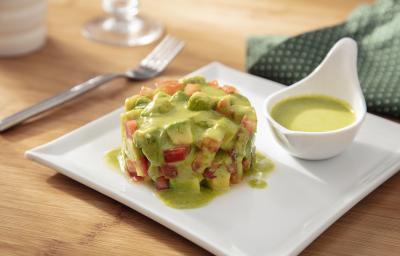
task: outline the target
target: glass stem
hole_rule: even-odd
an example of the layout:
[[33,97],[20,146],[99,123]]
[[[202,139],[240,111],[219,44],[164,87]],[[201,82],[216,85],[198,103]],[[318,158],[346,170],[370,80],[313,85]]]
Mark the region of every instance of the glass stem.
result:
[[137,0],[103,0],[103,9],[117,20],[124,21],[129,21],[134,19],[135,17],[139,12],[139,1]]

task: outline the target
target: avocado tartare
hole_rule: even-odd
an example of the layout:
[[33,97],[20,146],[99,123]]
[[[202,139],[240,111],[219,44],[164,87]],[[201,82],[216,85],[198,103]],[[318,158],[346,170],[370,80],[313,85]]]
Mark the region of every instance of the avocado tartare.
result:
[[213,190],[226,190],[233,184],[238,183],[242,180],[244,173],[248,172],[255,163],[255,152],[254,139],[257,126],[256,114],[248,99],[242,95],[232,86],[219,86],[217,81],[207,81],[202,77],[192,77],[187,79],[162,81],[156,84],[156,89],[142,87],[140,94],[127,98],[125,102],[125,111],[121,115],[122,142],[121,153],[121,166],[124,172],[135,181],[150,181],[159,190],[172,189],[196,192],[201,190],[201,187],[207,187]]

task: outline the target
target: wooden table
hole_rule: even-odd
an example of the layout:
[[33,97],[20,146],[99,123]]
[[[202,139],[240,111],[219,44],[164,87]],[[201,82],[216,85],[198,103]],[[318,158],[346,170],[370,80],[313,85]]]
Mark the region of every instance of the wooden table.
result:
[[[74,101],[0,135],[0,255],[210,255],[206,251],[164,227],[131,209],[48,168],[26,160],[23,155],[26,150],[56,138],[119,107],[126,97],[136,92],[142,83],[132,83],[122,80],[117,80]],[[143,13],[153,16],[165,24],[168,32],[185,40],[188,46],[165,72],[164,77],[178,77],[215,60],[239,69],[244,70],[246,36],[258,34],[294,34],[343,21],[352,9],[363,1],[351,0],[328,1],[322,0],[269,0],[171,0],[167,1],[147,0],[143,2]],[[49,35],[46,47],[41,51],[26,57],[0,60],[0,118],[73,85],[94,74],[122,70],[135,65],[154,45],[128,49],[97,44],[80,37],[80,28],[85,21],[101,13],[100,1],[54,0],[49,3],[48,22]],[[304,251],[301,255],[400,255],[400,174],[397,174],[369,195],[326,231]]]

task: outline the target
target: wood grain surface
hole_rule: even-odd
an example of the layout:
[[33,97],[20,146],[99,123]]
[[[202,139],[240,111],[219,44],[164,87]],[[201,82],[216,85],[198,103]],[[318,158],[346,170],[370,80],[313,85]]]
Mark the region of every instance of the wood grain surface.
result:
[[[23,155],[26,150],[54,139],[119,107],[126,97],[136,92],[143,83],[131,82],[120,79],[0,135],[0,255],[210,255],[208,252],[159,224],[121,204],[50,169],[25,159]],[[240,70],[244,70],[246,37],[259,34],[287,34],[292,35],[343,21],[352,9],[364,1],[352,0],[339,0],[335,1],[315,0],[142,0],[142,12],[163,22],[168,32],[186,41],[187,47],[164,73],[163,77],[179,77],[212,61],[217,60]],[[10,59],[0,59],[0,118],[63,90],[96,74],[123,70],[134,65],[151,50],[154,45],[135,48],[121,48],[94,43],[81,37],[80,28],[84,22],[102,13],[100,1],[50,0],[48,14],[48,40],[44,49],[28,56]],[[303,251],[301,255],[400,255],[400,174],[396,174],[349,211]]]

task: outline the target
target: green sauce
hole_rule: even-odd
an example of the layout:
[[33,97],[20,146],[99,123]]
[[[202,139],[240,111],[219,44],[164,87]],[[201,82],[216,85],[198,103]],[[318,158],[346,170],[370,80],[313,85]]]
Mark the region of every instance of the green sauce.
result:
[[256,159],[255,166],[253,166],[251,170],[247,173],[245,174],[250,178],[248,182],[247,182],[250,187],[258,189],[262,189],[267,187],[267,182],[265,181],[266,177],[270,172],[274,170],[275,167],[272,161],[260,152],[256,152]]
[[349,104],[345,101],[328,96],[322,95],[304,95],[302,96],[290,97],[279,102],[272,108],[271,115],[277,122],[289,130],[311,132],[321,132],[339,129],[349,125],[355,121],[355,115]]
[[[217,191],[201,186],[200,192],[178,189],[169,189],[158,191],[156,193],[157,197],[161,199],[167,206],[179,209],[188,209],[202,207],[219,195],[223,194],[224,191]],[[256,161],[255,165],[246,175],[249,179],[248,184],[253,188],[259,189],[266,188],[267,184],[265,180],[267,174],[271,172],[274,168],[273,162],[261,153],[257,152],[256,155]],[[120,155],[121,149],[117,148],[106,152],[104,157],[107,164],[112,168],[119,171],[119,161],[118,159]]]
[[248,181],[248,183],[252,188],[261,189],[266,188],[267,186],[267,185],[266,181],[259,179],[252,179]]
[[121,150],[120,148],[116,148],[118,149],[113,149],[106,152],[104,157],[106,162],[112,169],[119,170],[120,166],[119,167],[119,162],[118,158],[120,154]]
[[200,192],[186,191],[185,190],[173,189],[162,190],[157,192],[157,196],[168,206],[173,208],[182,209],[196,208],[204,206],[221,193],[208,188],[202,187]]

